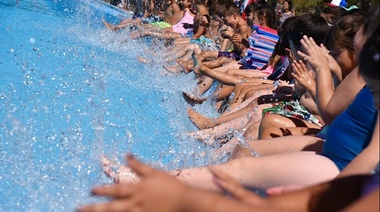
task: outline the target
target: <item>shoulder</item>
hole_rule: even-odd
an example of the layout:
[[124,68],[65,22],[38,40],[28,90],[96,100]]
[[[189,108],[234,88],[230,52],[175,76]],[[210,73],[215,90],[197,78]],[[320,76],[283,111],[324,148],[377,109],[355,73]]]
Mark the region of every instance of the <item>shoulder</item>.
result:
[[243,25],[240,29],[241,34],[243,34],[249,36],[253,33],[252,32],[251,27],[250,27],[247,25]]
[[180,10],[180,8],[178,4],[179,3],[174,2],[169,6],[174,10]]

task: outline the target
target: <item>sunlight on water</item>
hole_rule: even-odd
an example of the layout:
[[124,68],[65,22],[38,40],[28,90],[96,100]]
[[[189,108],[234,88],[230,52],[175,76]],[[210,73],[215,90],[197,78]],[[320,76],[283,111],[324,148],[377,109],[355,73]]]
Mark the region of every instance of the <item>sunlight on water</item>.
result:
[[[93,1],[59,1],[37,0],[21,1],[1,0],[0,5],[0,75],[0,159],[1,163],[0,176],[0,211],[62,211],[73,210],[78,204],[99,201],[89,196],[89,190],[92,185],[110,182],[100,170],[99,157],[102,153],[119,163],[124,163],[123,158],[125,152],[133,152],[139,158],[157,167],[165,169],[202,165],[209,161],[209,148],[182,135],[183,133],[196,130],[186,115],[187,104],[182,97],[182,91],[191,92],[195,84],[192,75],[175,76],[164,72],[161,52],[164,51],[162,43],[129,39],[129,31],[111,32],[102,27],[101,18],[116,22],[129,15],[101,2]],[[146,64],[142,64],[136,59],[139,55],[154,59]],[[200,105],[197,109],[207,113]],[[202,107],[210,108],[210,104]]]

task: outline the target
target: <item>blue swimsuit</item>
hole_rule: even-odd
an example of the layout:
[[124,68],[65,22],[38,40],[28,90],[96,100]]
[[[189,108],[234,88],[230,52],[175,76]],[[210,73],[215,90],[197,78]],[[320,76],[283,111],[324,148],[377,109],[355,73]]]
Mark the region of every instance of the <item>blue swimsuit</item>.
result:
[[372,137],[372,135],[376,122],[377,111],[375,107],[375,103],[372,95],[370,91],[367,87],[364,87],[357,95],[355,99],[342,114],[339,115],[329,126],[327,134],[326,141],[324,145],[322,154],[334,162],[341,172],[363,149],[367,147]]

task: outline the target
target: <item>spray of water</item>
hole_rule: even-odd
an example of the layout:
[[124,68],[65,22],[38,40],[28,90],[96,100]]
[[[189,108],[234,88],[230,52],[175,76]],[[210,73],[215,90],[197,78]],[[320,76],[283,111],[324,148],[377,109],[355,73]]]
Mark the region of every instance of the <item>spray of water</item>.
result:
[[132,152],[141,159],[159,168],[168,169],[201,165],[209,162],[206,153],[209,149],[189,138],[182,138],[181,133],[195,130],[186,115],[186,104],[181,95],[182,91],[191,91],[194,86],[191,75],[180,76],[168,75],[163,71],[161,54],[155,54],[151,63],[143,64],[136,60],[137,56],[146,56],[146,52],[163,52],[162,45],[128,39],[128,30],[115,33],[109,32],[102,26],[101,19],[109,16],[122,18],[128,15],[107,7],[96,1],[19,1],[17,7],[12,7],[13,2],[0,6],[5,17],[1,27],[0,38],[10,42],[0,42],[0,48],[7,50],[0,55],[3,77],[0,83],[0,118],[1,131],[0,156],[2,167],[0,171],[0,211],[64,211],[71,210],[81,203],[100,201],[90,197],[88,191],[92,185],[111,182],[102,172],[99,160],[100,154],[104,154],[117,163],[124,163],[125,152]]

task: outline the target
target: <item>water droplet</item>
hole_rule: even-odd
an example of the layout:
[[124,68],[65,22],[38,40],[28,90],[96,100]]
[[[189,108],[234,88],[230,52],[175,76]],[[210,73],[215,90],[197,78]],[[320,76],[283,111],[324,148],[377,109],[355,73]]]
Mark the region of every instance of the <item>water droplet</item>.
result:
[[29,41],[30,43],[34,44],[35,43],[35,39],[34,38],[30,38]]

